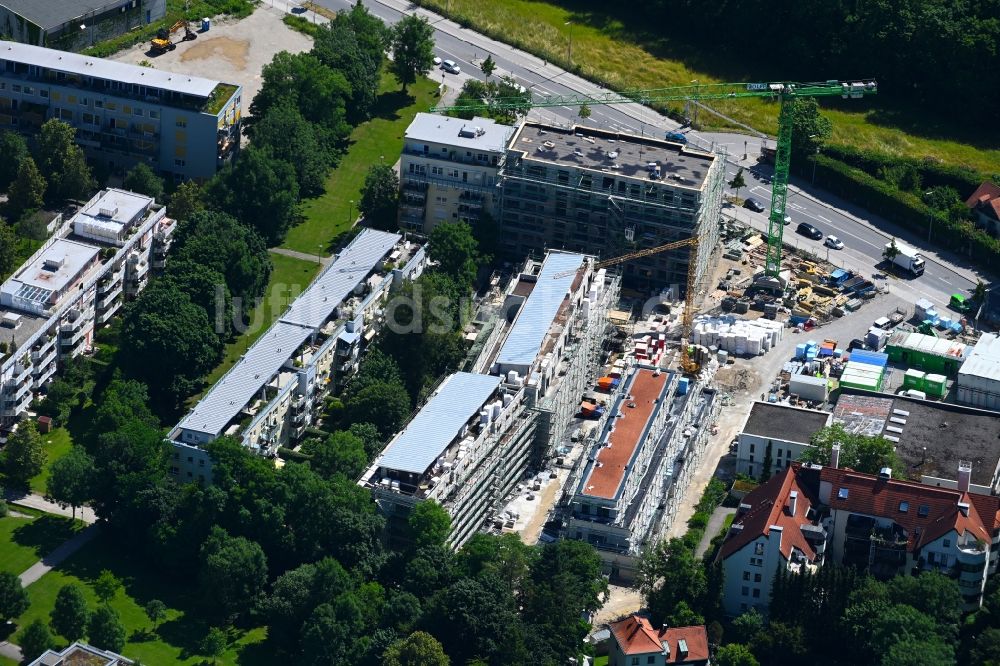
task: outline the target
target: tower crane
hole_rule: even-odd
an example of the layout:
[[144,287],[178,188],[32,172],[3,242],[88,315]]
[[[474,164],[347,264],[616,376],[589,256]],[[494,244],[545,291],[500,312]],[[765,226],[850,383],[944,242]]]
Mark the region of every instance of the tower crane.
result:
[[699,84],[652,89],[602,93],[597,95],[580,94],[536,96],[530,94],[435,107],[430,111],[508,111],[523,112],[526,107],[569,107],[639,103],[648,104],[656,102],[721,100],[726,99],[761,98],[780,102],[777,138],[764,274],[772,286],[778,285],[791,152],[794,101],[798,98],[839,96],[845,99],[857,99],[877,93],[877,83],[872,79],[859,80],[832,80],[808,83],[782,82],[758,82]]

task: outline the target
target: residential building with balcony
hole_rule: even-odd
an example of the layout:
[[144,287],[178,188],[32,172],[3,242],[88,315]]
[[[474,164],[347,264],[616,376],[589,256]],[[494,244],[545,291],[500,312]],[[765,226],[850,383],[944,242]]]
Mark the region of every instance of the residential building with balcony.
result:
[[497,172],[506,148],[507,140],[515,128],[486,118],[467,120],[428,113],[418,113],[405,132],[400,164],[400,226],[404,229],[418,230],[428,234],[441,222],[465,221],[475,226],[484,212],[494,213],[497,205]]
[[829,425],[831,418],[831,413],[800,408],[787,405],[755,401],[738,437],[736,471],[757,478],[767,469],[772,474],[779,472],[793,462],[799,460],[803,451],[810,446],[810,439],[816,432]]
[[[8,346],[0,368],[0,428],[9,430],[56,372],[62,359],[78,355],[91,348],[96,328],[105,324],[121,309],[127,297],[138,292],[146,281],[134,279],[136,266],[148,265],[150,254],[168,249],[175,222],[166,217],[166,210],[151,198],[110,188],[98,194],[58,228],[46,243],[0,286],[0,338]],[[128,290],[129,283],[136,285],[133,291]]]
[[[211,483],[211,459],[203,446],[223,435],[239,438],[245,447],[259,455],[274,458],[280,446],[294,445],[314,423],[326,396],[337,393],[356,371],[361,353],[383,324],[385,302],[394,286],[419,276],[426,263],[425,248],[404,240],[400,235],[365,229],[331,262],[221,379],[210,389],[168,435],[173,447],[170,473],[179,480]],[[390,256],[395,267],[386,271],[386,261]]]
[[30,662],[29,666],[131,666],[136,662],[108,650],[103,650],[77,641],[61,651],[48,650],[36,659]]
[[835,447],[831,467],[794,463],[746,496],[721,549],[724,577],[723,605],[727,613],[737,615],[753,606],[767,613],[771,586],[779,566],[797,573],[829,563],[858,567],[881,579],[936,570],[957,580],[966,611],[980,607],[987,578],[996,573],[998,546],[1000,542],[1000,497],[970,492],[971,464],[963,463],[958,469],[958,487],[953,489],[894,479],[888,467],[876,476],[839,468],[839,447]]
[[239,148],[242,86],[14,42],[0,41],[0,129],[11,129],[33,137],[45,121],[55,117],[77,128],[76,140],[91,161],[124,171],[141,162],[177,181],[189,179],[205,181],[234,158]]
[[0,34],[22,43],[48,47],[65,51],[79,51],[101,41],[113,38],[163,18],[166,11],[166,0],[4,0],[0,5]]
[[638,613],[608,625],[611,637],[607,666],[710,666],[710,654],[707,631],[704,625],[680,627],[670,627],[665,624],[658,628],[654,627],[648,618]]

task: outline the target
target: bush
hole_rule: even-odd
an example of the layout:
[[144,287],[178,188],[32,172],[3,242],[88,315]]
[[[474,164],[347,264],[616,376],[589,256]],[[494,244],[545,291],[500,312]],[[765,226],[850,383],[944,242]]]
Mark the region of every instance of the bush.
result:
[[710,515],[703,512],[696,512],[688,521],[689,528],[694,529],[703,529],[707,526],[710,516]]
[[985,180],[989,180],[989,176],[972,169],[938,164],[929,158],[922,160],[905,158],[869,150],[864,150],[842,145],[830,145],[823,148],[823,154],[836,159],[852,167],[860,169],[869,175],[875,176],[883,169],[890,172],[903,173],[908,170],[914,170],[925,188],[931,188],[941,186],[955,188],[963,198],[967,197]]
[[295,30],[310,36],[315,37],[321,28],[318,24],[313,23],[303,17],[290,14],[286,14],[283,18],[283,22],[291,28]]

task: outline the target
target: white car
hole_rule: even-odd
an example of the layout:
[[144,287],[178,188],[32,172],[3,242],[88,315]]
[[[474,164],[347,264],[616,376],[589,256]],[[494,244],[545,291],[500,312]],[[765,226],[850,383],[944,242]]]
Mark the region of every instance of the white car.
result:
[[833,249],[840,250],[844,248],[844,243],[840,239],[833,235],[828,235],[825,240],[825,245]]
[[434,66],[440,66],[442,63],[442,59],[439,57],[435,57],[434,56],[433,61]]
[[447,72],[453,74],[459,74],[461,71],[460,66],[452,60],[444,60],[441,66],[442,69]]

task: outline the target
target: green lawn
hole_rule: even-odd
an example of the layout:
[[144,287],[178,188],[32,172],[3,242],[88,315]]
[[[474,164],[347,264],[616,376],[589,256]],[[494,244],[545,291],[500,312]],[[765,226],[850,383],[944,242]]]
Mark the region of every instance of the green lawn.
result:
[[[0,571],[20,574],[75,534],[83,525],[79,520],[74,524],[71,519],[48,515],[38,517],[24,518],[11,516],[0,518]],[[9,504],[11,512],[32,513]]]
[[608,666],[609,659],[608,655],[599,656],[595,657],[594,662],[594,666]]
[[[103,569],[109,569],[124,581],[124,588],[110,603],[120,615],[128,638],[122,654],[147,664],[200,664],[204,659],[197,654],[198,644],[207,631],[207,626],[194,612],[184,612],[197,604],[189,591],[164,578],[162,573],[148,567],[129,545],[102,536],[86,546],[63,564],[27,588],[31,602],[29,610],[15,621],[19,630],[37,618],[47,622],[59,589],[67,583],[81,583],[92,608],[98,604],[91,585]],[[248,631],[232,631],[228,650],[219,660],[220,664],[261,664],[272,663],[259,644],[266,638],[266,628],[261,627]],[[154,636],[149,633],[152,627],[142,607],[156,597],[168,606],[167,616]],[[65,646],[67,641],[60,641],[60,647]]]
[[51,465],[69,452],[72,446],[72,437],[66,428],[61,427],[53,429],[51,433],[41,435],[47,456],[45,465],[41,473],[30,479],[31,490],[36,493],[43,494],[47,491],[47,483],[50,473]]
[[293,258],[271,252],[270,257],[273,264],[273,268],[268,286],[264,296],[252,313],[248,330],[226,346],[223,359],[219,365],[207,377],[208,387],[213,384],[246,352],[250,345],[265,332],[268,326],[282,314],[293,299],[304,290],[316,275],[320,267],[319,262]]
[[[695,80],[705,84],[713,82],[755,80],[758,76],[752,63],[716,62],[712,53],[698,53],[687,47],[665,41],[652,26],[639,36],[618,18],[622,11],[616,6],[604,11],[591,2],[581,11],[536,0],[421,0],[417,3],[449,16],[494,38],[525,49],[568,67],[568,45],[572,35],[572,61],[588,79],[606,82],[616,90],[661,88],[676,85],[686,85]],[[845,102],[846,111],[828,108],[823,111],[835,123],[831,142],[878,150],[897,155],[919,158],[931,156],[952,164],[965,165],[989,172],[1000,172],[1000,138],[995,131],[985,133],[942,118],[923,115],[918,108],[911,117],[903,117],[896,111],[879,107],[877,96],[872,104],[858,104],[856,112]],[[777,128],[777,105],[752,99],[712,101],[709,105],[732,118],[774,136]],[[658,57],[653,53],[684,54],[685,61]],[[710,124],[721,121],[707,113],[701,113],[699,120]],[[824,80],[831,74],[819,72],[815,78]]]
[[402,149],[404,132],[418,111],[428,111],[436,99],[437,83],[423,77],[410,87],[406,96],[402,92],[400,86],[392,74],[383,72],[375,117],[354,129],[350,138],[351,144],[338,165],[327,178],[325,195],[304,202],[303,209],[304,220],[288,232],[283,247],[312,254],[322,249],[326,254],[336,249],[336,238],[351,227],[358,214],[357,206],[365,176],[369,167],[384,158],[386,163],[396,163]]

